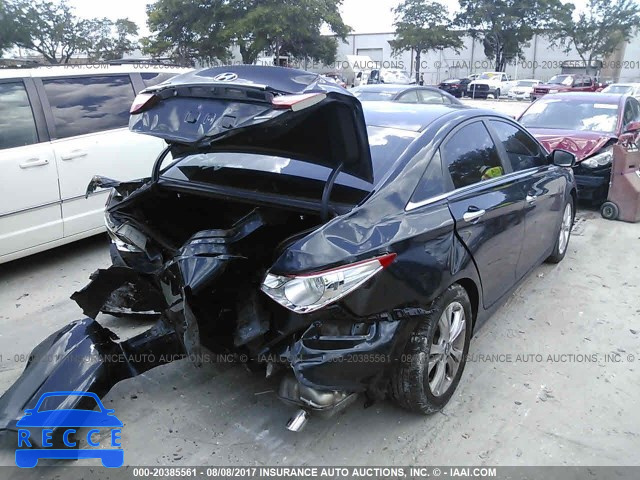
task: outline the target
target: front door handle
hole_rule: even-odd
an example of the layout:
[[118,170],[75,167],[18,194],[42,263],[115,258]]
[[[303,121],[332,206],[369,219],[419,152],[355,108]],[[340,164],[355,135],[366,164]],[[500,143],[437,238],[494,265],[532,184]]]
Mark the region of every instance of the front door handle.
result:
[[464,221],[469,223],[473,222],[477,220],[485,214],[487,212],[484,210],[476,210],[472,211],[467,211],[467,212],[463,214],[463,217]]
[[526,201],[528,204],[532,204],[536,202],[537,198],[537,196],[535,195],[527,195],[526,197]]
[[46,165],[49,163],[48,159],[33,158],[19,164],[19,167],[23,169]]
[[87,156],[87,151],[79,149],[77,149],[61,155],[61,159],[65,161],[66,161]]

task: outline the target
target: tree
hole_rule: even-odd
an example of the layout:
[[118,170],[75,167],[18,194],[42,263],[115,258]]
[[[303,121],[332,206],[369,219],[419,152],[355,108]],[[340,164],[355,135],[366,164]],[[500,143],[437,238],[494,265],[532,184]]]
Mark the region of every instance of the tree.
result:
[[4,50],[9,48],[15,43],[15,25],[10,16],[8,5],[4,0],[0,0],[0,56]]
[[634,31],[640,23],[640,6],[632,0],[590,0],[587,9],[579,15],[576,22],[569,16],[565,20],[552,38],[555,43],[565,46],[568,53],[573,46],[587,67],[594,60],[603,59],[614,51],[622,42],[629,41]]
[[461,9],[455,20],[455,24],[461,27],[466,28],[473,39],[480,39],[484,47],[485,55],[494,61],[496,71],[504,71],[507,63],[523,56],[523,49],[530,41],[536,33],[555,30],[570,17],[573,6],[569,4],[564,5],[558,0],[459,0]]
[[88,20],[88,29],[89,33],[87,53],[92,61],[103,60],[114,60],[121,59],[127,53],[134,51],[138,46],[137,38],[138,28],[136,24],[127,19],[119,19],[114,22],[107,18],[101,19]]
[[230,2],[223,0],[159,0],[147,6],[147,25],[152,33],[150,37],[143,39],[143,50],[154,57],[166,55],[183,65],[193,65],[194,59],[198,59],[209,63],[214,63],[227,60],[230,56],[231,36],[231,24],[232,20]]
[[451,48],[458,52],[463,45],[459,34],[451,30],[451,23],[448,19],[448,9],[440,3],[423,0],[404,0],[401,4],[392,10],[395,16],[396,38],[390,42],[394,54],[413,49],[416,53],[415,63],[416,67],[416,83],[420,82],[420,71],[421,55],[430,51]]
[[327,63],[334,63],[337,49],[336,39],[327,38],[321,35],[322,26],[328,27],[338,39],[345,41],[351,28],[344,24],[339,10],[343,0],[235,0],[237,21],[234,25],[235,36],[234,41],[238,44],[244,63],[250,64],[255,62],[261,52],[265,51],[272,54],[277,58],[284,54],[299,58],[310,58]]
[[43,0],[14,0],[7,3],[7,9],[14,26],[14,32],[13,45],[40,53],[49,63],[67,63],[74,54],[88,50],[89,22],[75,17],[71,8],[65,0],[55,3]]
[[[118,19],[115,23],[107,18],[81,19],[75,16],[73,10],[65,0],[54,2],[43,0],[11,0],[0,4],[0,24],[3,33],[10,32],[9,43],[13,46],[24,48],[41,54],[48,63],[68,63],[73,55],[87,53],[91,60],[109,60],[122,58],[124,54],[137,48],[137,26],[127,19]],[[2,25],[2,8],[6,8],[7,28]]]

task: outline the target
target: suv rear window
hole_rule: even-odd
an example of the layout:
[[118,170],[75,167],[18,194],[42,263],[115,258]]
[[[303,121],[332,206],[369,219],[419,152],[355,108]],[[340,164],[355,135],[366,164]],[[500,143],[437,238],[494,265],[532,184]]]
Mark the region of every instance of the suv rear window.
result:
[[128,126],[129,110],[134,98],[134,92],[129,75],[119,75],[117,76],[101,76],[61,78],[43,81],[45,91],[50,104],[54,120],[56,138],[65,138]]

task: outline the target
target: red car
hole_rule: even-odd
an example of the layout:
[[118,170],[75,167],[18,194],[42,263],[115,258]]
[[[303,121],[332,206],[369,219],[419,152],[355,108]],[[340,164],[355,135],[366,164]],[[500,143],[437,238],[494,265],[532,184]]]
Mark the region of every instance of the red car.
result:
[[588,75],[578,74],[561,74],[553,77],[546,83],[535,86],[531,95],[531,100],[533,101],[549,93],[574,92],[594,92],[600,88],[599,83],[592,77]]
[[531,104],[518,119],[545,147],[549,152],[558,149],[570,151],[575,155],[577,161],[574,172],[578,187],[578,199],[589,201],[596,205],[606,201],[611,171],[612,149],[613,144],[637,144],[640,137],[640,102],[634,98],[626,95],[595,93],[559,93],[546,96]]

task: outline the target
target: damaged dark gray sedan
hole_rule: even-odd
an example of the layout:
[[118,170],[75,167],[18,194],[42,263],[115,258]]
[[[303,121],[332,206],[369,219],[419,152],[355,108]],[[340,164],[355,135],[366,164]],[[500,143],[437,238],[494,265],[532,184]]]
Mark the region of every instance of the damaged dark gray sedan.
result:
[[[24,408],[31,408],[43,392],[84,390],[104,396],[116,383],[174,359],[188,357],[198,364],[205,352],[229,354],[268,375],[282,375],[279,397],[298,408],[288,427],[299,431],[310,412],[332,414],[348,405],[361,393],[370,402],[390,396],[402,407],[427,414],[441,409],[453,395],[462,374],[471,336],[529,272],[545,260],[560,262],[566,254],[573,220],[576,190],[572,172],[573,155],[563,151],[548,152],[512,119],[492,112],[457,106],[416,105],[376,102],[364,106],[346,90],[309,72],[273,67],[239,66],[206,69],[183,75],[141,92],[131,109],[130,129],[165,139],[169,145],[157,161],[150,178],[124,183],[96,176],[88,189],[113,187],[104,218],[112,241],[113,267],[95,272],[88,287],[72,295],[89,318],[74,322],[47,338],[33,351],[24,373],[0,400],[1,427],[13,429]],[[121,315],[158,315],[154,328],[123,343],[93,319],[100,311]]]

